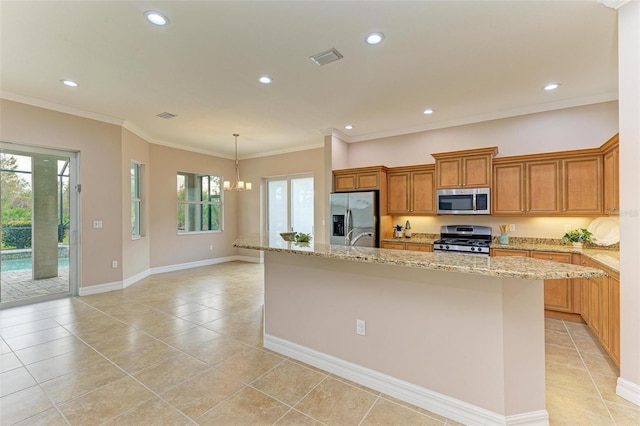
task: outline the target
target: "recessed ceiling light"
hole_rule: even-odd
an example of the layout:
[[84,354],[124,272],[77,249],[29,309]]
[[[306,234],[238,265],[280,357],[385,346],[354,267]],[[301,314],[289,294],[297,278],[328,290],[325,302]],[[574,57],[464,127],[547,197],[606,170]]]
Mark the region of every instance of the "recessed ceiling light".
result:
[[271,77],[265,75],[260,77],[259,78],[259,82],[265,84],[269,84],[273,81]]
[[347,125],[346,124],[345,129],[350,130],[351,130],[355,127],[352,125]]
[[168,18],[166,16],[159,12],[151,10],[149,10],[144,12],[144,16],[152,23],[159,26],[163,26],[168,24],[169,22]]
[[384,38],[384,34],[378,32],[368,33],[365,39],[365,40],[367,44],[374,45],[378,44],[382,42]]
[[434,113],[436,111],[432,109],[427,109],[422,112],[426,115],[429,115]]
[[554,83],[550,83],[546,85],[545,85],[543,89],[546,91],[551,91],[556,89],[559,88],[560,84],[555,82]]
[[77,87],[80,85],[76,82],[68,79],[61,79],[60,82],[65,85],[71,87]]

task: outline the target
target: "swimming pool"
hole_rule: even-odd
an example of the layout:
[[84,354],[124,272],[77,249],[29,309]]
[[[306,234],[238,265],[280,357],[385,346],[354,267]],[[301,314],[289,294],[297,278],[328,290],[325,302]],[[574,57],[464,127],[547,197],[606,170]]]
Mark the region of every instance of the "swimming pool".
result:
[[[1,263],[1,272],[5,272],[21,270],[28,270],[32,269],[32,258],[24,258],[22,259],[3,260]],[[69,268],[69,257],[58,258],[58,264],[59,268]]]

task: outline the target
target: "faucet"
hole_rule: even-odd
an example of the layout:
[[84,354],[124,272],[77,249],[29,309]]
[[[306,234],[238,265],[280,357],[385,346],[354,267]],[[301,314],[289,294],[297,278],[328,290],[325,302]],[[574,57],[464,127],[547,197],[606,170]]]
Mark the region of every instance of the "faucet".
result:
[[354,247],[358,240],[365,236],[374,237],[374,233],[372,232],[365,232],[358,235],[352,240],[350,245]]

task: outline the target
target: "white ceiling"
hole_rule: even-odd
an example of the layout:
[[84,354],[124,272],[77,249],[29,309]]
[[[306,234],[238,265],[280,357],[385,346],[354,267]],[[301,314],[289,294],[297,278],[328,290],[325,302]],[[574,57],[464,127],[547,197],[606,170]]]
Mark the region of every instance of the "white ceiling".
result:
[[[617,42],[616,11],[594,1],[288,1],[0,1],[0,92],[2,97],[122,124],[150,141],[233,157],[233,132],[239,133],[239,155],[245,157],[322,145],[321,131],[336,128],[350,142],[617,99]],[[320,68],[309,59],[310,55],[335,47],[345,58]],[[143,11],[150,9],[160,10],[170,18],[169,26],[157,27],[144,20]],[[381,45],[367,46],[363,40],[367,32],[382,31],[386,37]],[[542,85],[555,80],[563,84],[556,92],[543,92]],[[59,83],[61,78],[75,79],[81,86],[71,89]],[[274,78],[272,85],[262,85],[256,80],[264,73]],[[172,121],[158,118],[156,114],[167,111],[177,115]],[[428,107],[437,111],[428,117],[421,112]],[[344,130],[345,124],[353,124],[354,130]]]

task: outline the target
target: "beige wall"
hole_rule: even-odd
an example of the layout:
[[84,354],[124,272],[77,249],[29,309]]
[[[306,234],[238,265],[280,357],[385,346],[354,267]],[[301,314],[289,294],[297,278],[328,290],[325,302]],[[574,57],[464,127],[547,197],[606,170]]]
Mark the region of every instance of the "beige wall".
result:
[[151,144],[149,150],[149,190],[150,200],[149,205],[151,221],[149,230],[151,268],[182,264],[235,255],[236,250],[231,246],[237,235],[238,219],[236,212],[237,194],[233,192],[224,192],[223,198],[224,208],[224,232],[181,235],[177,234],[177,204],[176,200],[177,176],[178,171],[206,174],[220,174],[227,178],[233,176],[233,161],[216,157],[153,144]]
[[435,163],[432,153],[498,146],[500,157],[516,155],[598,147],[618,132],[618,105],[616,101],[502,119],[436,130],[349,144],[348,151],[349,167],[359,167],[377,165],[384,165],[390,167]]
[[[6,142],[80,152],[80,170],[79,183],[83,184],[80,196],[81,213],[80,217],[81,267],[80,286],[85,287],[100,284],[122,281],[122,268],[111,268],[111,261],[116,260],[122,264],[122,217],[121,130],[119,126],[14,102],[0,99],[0,139]],[[92,229],[93,220],[103,220],[103,229]]]
[[[122,267],[124,280],[147,272],[150,267],[150,242],[149,231],[150,225],[149,202],[148,197],[153,183],[149,178],[150,154],[149,156],[150,145],[142,138],[123,128],[122,133],[122,223],[122,238],[123,242],[122,251]],[[131,220],[131,211],[129,207],[131,202],[130,191],[130,168],[131,160],[143,164],[142,187],[142,210],[141,214],[142,230],[142,238],[132,239],[130,226]]]
[[[314,208],[314,242],[323,243],[325,239],[324,221],[325,217],[325,205],[328,198],[325,193],[325,182],[324,149],[320,148],[265,157],[244,160],[240,162],[241,177],[253,183],[253,191],[238,193],[238,210],[239,224],[238,235],[262,233],[265,225],[261,222],[262,216],[264,189],[264,178],[305,173],[313,174],[315,199]],[[249,250],[240,250],[242,255],[252,257],[258,256],[257,252]]]

